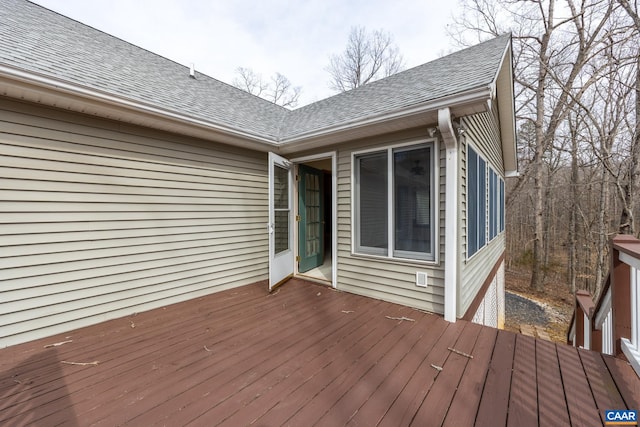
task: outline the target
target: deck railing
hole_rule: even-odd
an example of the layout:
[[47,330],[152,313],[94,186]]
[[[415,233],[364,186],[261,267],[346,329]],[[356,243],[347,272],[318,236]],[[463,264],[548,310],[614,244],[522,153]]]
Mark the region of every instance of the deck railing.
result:
[[628,235],[617,235],[612,241],[612,259],[611,270],[599,299],[595,304],[587,291],[577,291],[575,299],[575,310],[568,336],[569,342],[575,346],[581,347],[625,358],[630,362],[636,372],[640,377],[640,240]]

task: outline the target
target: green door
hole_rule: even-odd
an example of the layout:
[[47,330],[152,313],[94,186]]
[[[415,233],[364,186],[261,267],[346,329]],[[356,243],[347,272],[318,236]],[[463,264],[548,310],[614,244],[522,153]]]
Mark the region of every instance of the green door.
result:
[[324,242],[323,238],[324,232],[323,203],[323,175],[322,171],[306,166],[300,165],[298,170],[299,176],[299,185],[298,189],[299,199],[299,268],[299,272],[303,273],[323,264],[324,250]]

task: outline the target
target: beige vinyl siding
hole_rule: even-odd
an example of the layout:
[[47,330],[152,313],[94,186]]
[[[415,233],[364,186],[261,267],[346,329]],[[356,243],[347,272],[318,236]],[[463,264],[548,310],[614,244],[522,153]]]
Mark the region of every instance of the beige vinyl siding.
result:
[[109,121],[2,99],[0,105],[0,275],[0,348],[114,318],[265,279],[268,275],[267,206],[267,160],[265,154],[225,146]]
[[[352,254],[352,199],[351,190],[352,164],[352,152],[386,147],[427,138],[426,127],[408,131],[359,140],[336,147],[327,148],[321,152],[337,150],[337,169],[338,252],[337,289],[379,299],[403,304],[437,313],[444,313],[444,270],[442,262],[444,255],[444,213],[445,205],[444,194],[445,188],[444,169],[445,165],[443,143],[438,143],[439,155],[435,165],[439,168],[439,211],[438,215],[439,227],[439,245],[438,264],[432,263],[382,259],[384,258]],[[416,287],[416,272],[428,272],[428,288]],[[312,151],[301,155],[315,154]]]
[[[487,112],[463,118],[463,125],[465,129],[465,136],[460,153],[461,181],[459,197],[460,203],[460,218],[459,233],[461,245],[460,257],[461,261],[461,270],[458,293],[458,316],[463,316],[473,301],[486,279],[505,249],[505,235],[501,233],[477,252],[469,259],[467,259],[467,236],[466,221],[467,217],[466,204],[467,197],[466,184],[466,171],[467,147],[470,143],[474,148],[487,162],[490,167],[497,172],[500,177],[504,178],[504,170],[500,136],[496,116],[491,112]],[[487,190],[487,205],[489,195]],[[485,219],[489,221],[489,214]]]

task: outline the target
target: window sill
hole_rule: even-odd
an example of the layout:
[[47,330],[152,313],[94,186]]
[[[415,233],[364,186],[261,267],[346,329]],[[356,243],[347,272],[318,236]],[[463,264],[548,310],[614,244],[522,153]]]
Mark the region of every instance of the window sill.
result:
[[419,265],[423,266],[426,265],[436,267],[440,266],[439,260],[425,260],[405,258],[401,258],[378,255],[366,254],[354,252],[352,250],[351,255],[353,258],[374,260],[391,264],[400,265],[406,265],[410,266]]

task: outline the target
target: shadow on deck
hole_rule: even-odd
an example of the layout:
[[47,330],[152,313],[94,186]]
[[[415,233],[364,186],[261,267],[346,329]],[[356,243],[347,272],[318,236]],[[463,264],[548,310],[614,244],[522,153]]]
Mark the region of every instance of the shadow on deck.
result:
[[[452,325],[438,316],[397,305],[337,291],[294,278],[270,296],[263,282],[84,328],[69,333],[0,350],[0,424],[79,425],[254,425],[258,426],[303,425],[418,425],[422,426],[579,425],[601,425],[606,409],[640,409],[640,381],[626,362],[608,356],[459,321]],[[71,341],[48,349],[44,345]]]

